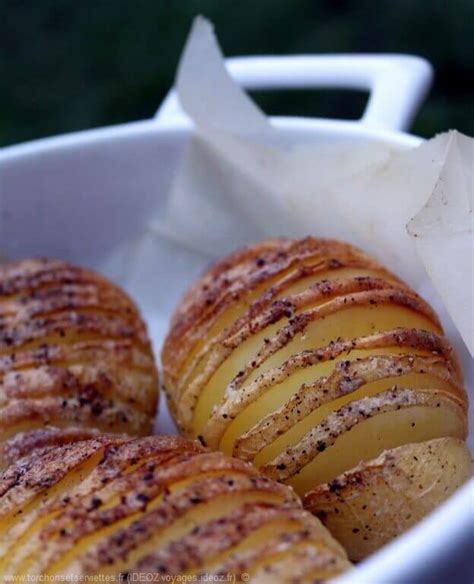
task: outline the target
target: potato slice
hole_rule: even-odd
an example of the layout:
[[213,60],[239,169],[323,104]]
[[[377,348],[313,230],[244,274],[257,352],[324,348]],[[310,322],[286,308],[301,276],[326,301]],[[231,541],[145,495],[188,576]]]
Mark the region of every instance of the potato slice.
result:
[[[331,481],[362,462],[376,459],[383,451],[444,438],[464,440],[467,430],[467,400],[458,358],[445,338],[439,320],[430,307],[406,285],[364,253],[344,243],[310,238],[301,241],[271,240],[237,252],[213,267],[189,289],[176,311],[162,354],[165,386],[170,409],[182,434],[199,439],[204,444],[252,462],[267,476],[291,485],[301,495]],[[255,573],[265,579],[265,569],[256,566]],[[430,462],[441,472],[437,459]],[[309,581],[311,570],[302,572]],[[429,500],[423,512],[429,512]]]
[[76,577],[89,575],[116,576],[126,572],[180,574],[192,571],[216,572],[240,555],[242,559],[257,546],[264,546],[268,553],[280,550],[288,551],[302,543],[313,549],[313,559],[305,564],[308,571],[315,568],[315,556],[322,565],[330,561],[338,574],[349,567],[344,551],[315,517],[304,510],[292,490],[263,476],[248,463],[206,450],[197,444],[178,437],[155,437],[130,440],[105,438],[37,449],[8,468],[0,477],[0,571],[13,576]]
[[[416,442],[443,436],[453,436],[464,440],[468,434],[464,411],[456,402],[441,392],[426,392],[400,389],[360,400],[342,408],[337,412],[324,420],[294,446],[287,447],[286,451],[261,468],[268,476],[281,475],[279,468],[283,465],[294,468],[288,461],[288,455],[293,456],[295,452],[302,455],[298,458],[298,469],[288,477],[288,482],[302,495],[316,484],[327,481],[338,474],[354,466],[361,460],[367,460],[378,455],[381,451],[409,442]],[[344,429],[339,436],[337,415],[345,418]],[[333,425],[337,426],[332,431],[336,438],[324,430],[324,424]],[[310,455],[305,454],[309,445],[313,445]],[[307,462],[313,454],[314,458]],[[290,473],[285,469],[284,474]]]
[[189,289],[172,318],[172,327],[163,349],[164,361],[166,369],[165,374],[176,383],[179,377],[183,377],[183,364],[195,350],[194,346],[205,336],[225,312],[239,306],[249,305],[256,298],[263,300],[264,292],[272,290],[266,300],[272,300],[278,293],[289,285],[309,275],[305,268],[310,268],[310,273],[324,269],[337,269],[347,265],[356,266],[381,273],[386,277],[392,276],[393,282],[398,280],[371,258],[359,250],[336,241],[307,238],[300,241],[279,239],[263,242],[236,252],[229,257],[213,266],[204,277]]
[[[250,575],[273,563],[278,559],[289,571],[293,569],[292,578],[296,579],[299,575],[295,569],[295,562],[299,563],[303,573],[311,571],[317,563],[319,577],[321,580],[323,567],[326,562],[336,567],[336,573],[340,573],[342,569],[338,565],[338,549],[326,548],[327,538],[323,534],[314,529],[315,525],[308,522],[305,526],[298,522],[287,520],[285,524],[280,525],[275,530],[275,524],[270,524],[254,532],[240,544],[221,554],[197,570],[195,569],[189,572],[200,576],[204,574],[213,574],[217,578],[231,574],[238,575],[244,573]],[[305,558],[301,557],[302,547],[305,551]]]
[[288,552],[265,557],[248,568],[248,573],[254,581],[259,582],[272,584],[276,582],[284,581],[288,580],[292,581],[296,579],[302,582],[314,583],[323,580],[329,580],[337,576],[340,572],[340,567],[338,559],[333,557],[312,545],[301,544],[294,547]]
[[90,437],[101,433],[140,435],[151,432],[157,404],[158,390],[157,373],[146,329],[137,308],[124,292],[101,276],[58,260],[38,259],[0,265],[0,468],[31,447],[32,443],[44,445]]
[[470,455],[464,442],[458,438],[449,437],[436,439],[415,444],[407,444],[384,452],[375,459],[362,463],[325,484],[319,486],[307,493],[304,500],[305,506],[316,514],[350,553],[351,560],[358,561],[416,523],[448,497],[470,477]]
[[175,383],[179,395],[193,376],[198,375],[205,367],[211,350],[226,339],[237,333],[251,322],[254,317],[268,310],[272,313],[271,319],[275,318],[274,306],[291,305],[296,312],[309,301],[318,302],[314,299],[315,293],[319,293],[320,299],[327,300],[331,293],[336,293],[336,289],[327,283],[344,281],[359,284],[365,280],[371,280],[375,282],[387,282],[387,286],[397,286],[398,282],[380,278],[386,275],[381,270],[369,269],[364,262],[352,262],[344,264],[330,260],[319,264],[308,266],[303,265],[299,270],[292,272],[267,289],[257,288],[249,299],[256,299],[252,304],[231,303],[224,313],[210,329],[202,333],[194,345],[181,369],[181,373]]
[[278,366],[292,356],[303,351],[321,348],[336,339],[351,339],[401,327],[439,332],[439,326],[434,323],[428,310],[416,297],[390,289],[354,293],[348,296],[341,296],[291,318],[285,326],[275,324],[265,327],[256,334],[252,331],[242,332],[220,349],[220,353],[210,358],[207,370],[195,378],[181,398],[180,405],[183,409],[182,418],[189,412],[193,413],[193,404],[197,402],[192,421],[193,432],[199,435],[210,414],[214,403],[222,398],[225,390],[232,392],[274,367]]
[[[330,414],[349,404],[355,408],[359,399],[376,395],[394,387],[409,387],[413,389],[440,390],[451,395],[463,409],[466,405],[465,391],[453,381],[450,370],[445,361],[431,357],[393,356],[382,356],[378,355],[351,361],[339,361],[329,378],[324,377],[311,384],[304,384],[282,406],[266,416],[237,438],[233,451],[236,456],[252,461],[259,467],[285,450],[288,445],[297,443],[304,435],[321,422]],[[236,420],[229,430],[241,420],[245,418],[247,409]],[[252,409],[256,409],[259,404],[258,400]]]
[[[427,344],[404,343],[402,336],[398,337],[398,345],[393,346],[391,337],[379,335],[356,340],[350,343],[339,343],[338,347],[330,346],[312,353],[306,352],[292,357],[280,367],[269,371],[254,382],[231,394],[213,409],[213,413],[202,433],[207,445],[218,446],[225,452],[247,457],[242,450],[233,452],[235,441],[246,433],[246,442],[254,441],[254,455],[275,440],[280,441],[302,435],[303,429],[311,421],[307,418],[314,410],[315,421],[330,411],[360,396],[374,394],[398,383],[407,387],[443,389],[451,392],[462,401],[466,401],[464,389],[458,384],[456,374],[451,365],[442,354],[435,357]],[[405,341],[409,340],[414,335],[407,335]]]

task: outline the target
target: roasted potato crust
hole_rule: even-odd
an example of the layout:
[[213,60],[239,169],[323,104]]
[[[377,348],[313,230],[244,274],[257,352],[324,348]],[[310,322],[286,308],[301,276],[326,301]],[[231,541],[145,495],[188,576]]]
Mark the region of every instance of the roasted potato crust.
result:
[[100,275],[58,260],[34,259],[0,265],[0,468],[36,444],[43,445],[90,437],[103,433],[137,435],[147,434],[151,431],[156,409],[158,393],[157,373],[146,328],[137,308],[124,292]]
[[332,413],[310,431],[294,446],[289,446],[285,452],[268,464],[261,467],[262,471],[269,477],[280,480],[289,479],[336,442],[339,437],[353,428],[358,424],[377,415],[389,412],[398,412],[405,408],[409,409],[415,406],[421,406],[433,409],[443,406],[454,409],[459,422],[458,428],[460,437],[465,439],[467,435],[467,424],[465,418],[465,413],[456,401],[441,392],[394,388],[376,395],[351,402],[340,409]]
[[[305,262],[311,260],[309,265],[317,265],[318,269],[329,268],[337,269],[343,266],[343,262],[354,261],[368,265],[374,270],[378,270],[387,274],[396,282],[396,277],[390,274],[379,264],[360,250],[334,240],[322,240],[309,237],[299,241],[279,239],[262,242],[235,252],[227,258],[211,267],[207,273],[187,291],[172,317],[171,328],[163,348],[163,363],[168,375],[176,379],[183,361],[189,351],[188,343],[194,343],[214,324],[215,320],[228,305],[237,301],[265,283],[273,283],[276,276],[287,275],[288,268],[295,268],[297,272],[286,284],[305,276]],[[281,287],[276,291],[270,287],[271,292],[267,300],[272,300]],[[262,310],[259,304],[257,312]]]
[[[177,308],[162,353],[164,381],[169,407],[183,435],[200,439],[202,443],[253,463],[267,476],[293,486],[302,497],[363,463],[369,466],[383,454],[406,446],[423,447],[439,440],[463,441],[467,432],[467,398],[458,359],[445,337],[438,317],[422,298],[375,260],[351,245],[335,241],[310,238],[298,241],[283,239],[264,242],[236,252],[216,265],[192,285]],[[361,550],[351,548],[355,540],[339,529],[337,533],[351,556],[358,559],[389,540],[369,535]],[[425,514],[442,500],[425,493],[421,508]],[[400,521],[389,533],[391,538],[409,526]],[[446,490],[446,498],[460,482],[453,479],[451,488]],[[348,506],[340,508],[343,518],[351,513]],[[430,462],[438,471],[439,460],[431,457]]]
[[[452,392],[465,406],[465,391],[458,381],[457,373],[446,359],[449,354],[446,344],[441,337],[421,331],[400,331],[387,335],[377,335],[354,339],[349,342],[338,342],[316,351],[306,351],[291,357],[278,368],[271,369],[239,391],[228,390],[227,399],[215,406],[208,422],[204,427],[202,435],[207,444],[212,447],[217,447],[228,425],[228,420],[234,420],[244,407],[255,402],[269,390],[276,387],[287,379],[308,367],[333,360],[353,350],[374,349],[390,346],[394,347],[415,348],[422,342],[430,356],[392,355],[382,355],[359,358],[355,361],[345,359],[337,361],[331,374],[311,383],[303,383],[284,405],[262,419],[245,435],[240,436],[239,444],[250,436],[259,435],[258,445],[262,448],[320,406],[354,392],[364,385],[377,380],[387,378],[396,378],[412,372],[423,373],[429,369],[431,373],[445,379],[451,386]],[[245,455],[234,446],[234,454],[238,456]],[[254,450],[253,455],[257,454],[259,450]]]
[[[261,563],[278,555],[282,582],[299,582],[309,572],[321,581],[350,568],[345,552],[316,518],[304,510],[291,488],[264,477],[250,464],[207,450],[197,443],[177,437],[155,436],[150,438],[122,439],[106,437],[40,448],[19,460],[0,475],[0,573],[17,576],[23,575],[64,576],[147,574],[234,574],[259,572]],[[299,572],[290,570],[294,564],[293,549],[298,560]]]
[[363,463],[339,476],[329,483],[321,485],[306,494],[304,501],[306,507],[317,515],[339,541],[344,541],[351,551],[352,560],[361,560],[375,548],[382,546],[398,534],[410,528],[450,495],[470,477],[470,455],[464,441],[453,438],[442,438],[416,444],[408,444],[384,452],[376,459]]

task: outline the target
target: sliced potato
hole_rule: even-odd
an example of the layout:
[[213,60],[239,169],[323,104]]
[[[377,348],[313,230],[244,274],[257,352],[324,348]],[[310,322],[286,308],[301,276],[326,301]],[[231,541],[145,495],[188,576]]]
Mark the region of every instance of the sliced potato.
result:
[[381,278],[381,270],[364,268],[363,262],[340,263],[331,261],[309,266],[303,266],[297,271],[290,274],[262,293],[262,287],[253,293],[257,300],[249,305],[237,304],[226,310],[223,317],[216,322],[206,334],[202,334],[194,345],[183,366],[176,385],[181,390],[185,388],[191,376],[195,376],[204,369],[211,349],[239,332],[245,332],[257,316],[260,328],[288,316],[289,311],[296,313],[311,304],[315,306],[327,300],[343,288],[346,293],[361,291],[372,288],[394,287],[398,284]]
[[[375,394],[394,384],[415,383],[421,388],[445,389],[464,402],[464,392],[444,357],[435,355],[428,349],[437,346],[442,352],[442,343],[417,346],[413,342],[413,335],[404,339],[400,334],[397,344],[384,345],[388,340],[381,335],[359,338],[349,343],[327,346],[322,351],[308,352],[292,357],[281,366],[270,370],[254,382],[231,394],[217,406],[202,433],[207,444],[215,447],[220,446],[225,452],[240,455],[235,448],[235,441],[239,436],[247,442],[252,440],[258,448],[254,454],[272,442],[281,440],[280,436],[290,430],[302,436],[302,428],[307,425],[309,415],[313,412],[320,417],[361,396]],[[261,417],[268,409],[269,413],[266,417]],[[435,342],[440,338],[432,337]]]
[[[348,266],[368,269],[386,276],[391,276],[382,266],[359,250],[336,241],[307,238],[300,241],[279,239],[263,242],[236,252],[223,261],[216,264],[197,282],[191,286],[172,317],[172,328],[163,348],[163,361],[166,365],[166,373],[176,381],[182,376],[184,364],[196,350],[196,346],[212,328],[221,317],[224,321],[222,326],[217,326],[219,331],[226,327],[228,322],[232,322],[231,314],[225,314],[230,310],[237,310],[241,315],[242,307],[251,305],[255,299],[267,305],[287,287],[310,275]],[[259,313],[263,307],[260,303],[255,309]],[[262,298],[262,291],[267,291],[266,295]]]
[[270,462],[262,466],[261,470],[270,477],[286,480],[302,495],[316,483],[326,482],[343,471],[351,468],[361,460],[369,460],[383,450],[405,443],[417,442],[443,436],[452,436],[465,440],[467,431],[464,411],[455,401],[442,392],[405,390],[396,388],[377,395],[352,402],[326,417],[299,441]]
[[45,445],[98,435],[102,433],[140,435],[151,432],[156,409],[158,393],[157,373],[145,327],[137,308],[124,292],[98,274],[57,260],[37,259],[0,265],[0,468],[29,450],[32,443]]
[[384,452],[377,458],[361,464],[307,493],[304,501],[306,507],[316,514],[350,553],[351,560],[361,559],[416,523],[451,494],[470,477],[470,455],[464,442],[455,438],[440,438],[414,444],[407,444]]
[[[330,342],[340,338],[354,338],[392,330],[399,327],[420,329],[439,332],[439,326],[433,322],[426,307],[413,296],[389,288],[385,290],[370,290],[337,297],[290,318],[292,313],[286,313],[286,323],[280,323],[282,313],[279,308],[277,323],[266,326],[267,322],[271,323],[274,317],[264,314],[264,319],[253,324],[219,345],[209,358],[206,368],[195,377],[181,397],[182,418],[186,421],[186,411],[192,415],[192,428],[195,433],[200,433],[212,410],[213,403],[223,397],[225,388],[229,387],[228,392],[237,390],[245,383],[251,382],[267,371],[282,364],[290,357],[303,351],[323,348]],[[419,311],[411,308],[418,303]]]
[[[255,577],[256,572],[266,572],[269,565],[274,565],[278,560],[286,571],[286,579],[295,580],[310,571],[317,569],[318,579],[329,578],[344,571],[344,566],[340,564],[342,559],[331,549],[325,547],[324,541],[312,526],[303,526],[297,522],[288,521],[275,531],[275,525],[271,523],[257,530],[240,544],[219,556],[210,563],[205,565],[205,569],[200,568],[197,575],[212,574],[218,577],[245,573]],[[326,577],[324,570],[329,564],[334,572]],[[304,548],[306,557],[301,562],[301,554]],[[296,569],[298,564],[300,572]]]
[[270,584],[286,580],[293,581],[298,580],[302,582],[312,583],[335,578],[341,571],[340,561],[336,558],[328,554],[315,553],[314,547],[305,544],[301,544],[287,552],[264,557],[246,570],[253,580],[260,583],[268,582]]
[[[165,386],[170,409],[182,433],[214,448],[254,463],[265,475],[291,485],[302,497],[362,463],[369,465],[385,451],[445,438],[464,441],[467,431],[467,400],[459,363],[432,309],[400,280],[362,252],[345,243],[309,238],[301,241],[275,240],[251,246],[220,262],[191,287],[176,312],[162,354]],[[421,507],[428,512],[436,502],[428,497]]]
[[[325,579],[329,565],[334,576],[350,567],[344,551],[317,519],[304,510],[292,490],[263,476],[249,464],[205,449],[196,443],[177,437],[154,437],[130,440],[105,437],[53,447],[38,448],[9,467],[0,477],[0,573],[18,577],[35,576],[63,578],[98,575],[118,578],[125,573],[178,575],[222,573],[223,569],[237,576],[258,559],[282,552],[287,554],[280,562],[283,571],[294,562],[291,550],[296,549],[303,573],[314,571],[319,580]],[[301,581],[287,568],[282,582]],[[297,551],[303,544],[307,552],[305,557]]]

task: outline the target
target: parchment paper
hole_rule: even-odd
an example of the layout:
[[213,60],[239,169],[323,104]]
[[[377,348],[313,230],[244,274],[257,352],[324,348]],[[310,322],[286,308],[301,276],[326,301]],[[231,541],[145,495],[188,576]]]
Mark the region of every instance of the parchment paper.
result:
[[[273,126],[264,114],[229,76],[210,23],[199,17],[195,22],[185,47],[177,73],[176,88],[181,106],[194,125],[194,131],[173,183],[166,210],[160,219],[152,217],[145,233],[136,241],[126,266],[127,288],[136,292],[148,315],[153,314],[151,328],[157,351],[167,327],[167,314],[190,281],[211,262],[239,246],[270,236],[317,236],[337,238],[353,243],[376,256],[430,302],[439,314],[449,338],[460,354],[468,387],[472,387],[473,362],[471,356],[474,350],[473,304],[473,186],[474,140],[453,131],[441,134],[415,148],[400,150],[381,142],[356,142],[350,139],[331,141],[324,134],[298,137],[288,135]],[[156,293],[164,284],[169,291],[164,311],[156,312]]]

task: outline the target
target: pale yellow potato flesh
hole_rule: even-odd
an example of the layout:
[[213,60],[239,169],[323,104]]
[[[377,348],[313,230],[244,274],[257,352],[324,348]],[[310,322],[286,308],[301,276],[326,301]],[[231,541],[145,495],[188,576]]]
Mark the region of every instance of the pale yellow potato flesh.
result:
[[[214,499],[212,509],[208,505],[196,506],[162,535],[167,537],[159,537],[154,545],[151,539],[147,545],[139,548],[136,553],[141,556],[143,550],[153,549],[155,544],[159,545],[172,540],[204,521],[223,515],[228,511],[246,502],[255,501],[266,501],[270,503],[280,501],[281,497],[265,493],[244,493],[237,498],[228,495]],[[42,561],[44,553],[40,554],[41,546],[39,540],[34,538],[40,536],[40,530],[59,513],[55,511],[29,526],[22,536],[21,541],[17,539],[13,550],[8,559],[8,570],[18,571],[22,574],[28,574],[36,562]],[[59,561],[48,566],[48,574],[52,575],[65,574],[75,574],[74,569],[69,569],[68,565],[90,549],[100,540],[129,525],[142,514],[138,512],[106,528],[98,529],[88,536],[84,537],[70,550],[62,555]],[[116,494],[107,499],[102,499],[101,512],[119,506],[121,496]],[[174,483],[168,487],[170,492],[175,492],[192,485],[195,479],[191,478]],[[94,469],[99,461],[95,458],[87,462],[87,466],[77,473],[79,482],[86,472]],[[223,477],[232,478],[232,474],[228,472],[216,471],[212,473],[201,473],[198,478],[212,476],[217,479]],[[164,495],[160,494],[147,503],[147,512],[155,509],[163,500]],[[68,480],[61,488],[62,493],[69,493],[71,488],[78,482],[73,480]],[[142,464],[133,465],[126,468],[123,474],[130,474],[144,465]],[[72,520],[65,528],[70,529],[75,528]],[[14,534],[6,534],[6,539],[14,540]],[[118,573],[117,570],[108,571],[103,569],[104,573]],[[60,537],[60,533],[55,532],[52,537]],[[50,495],[58,495],[57,490]],[[134,558],[130,553],[129,560]],[[127,567],[125,562],[122,567]]]
[[[251,279],[255,274],[247,259],[271,267],[270,256],[278,268],[278,242],[271,242],[272,254],[268,254],[269,242],[258,244],[223,261],[195,284],[196,298],[189,292],[178,312],[181,325],[202,332],[202,338],[189,334],[180,348],[179,327],[171,330],[163,356],[165,382],[179,428],[188,436],[198,437],[203,443],[254,463],[264,474],[292,486],[302,497],[363,463],[369,465],[384,452],[439,440],[465,440],[467,424],[467,400],[457,357],[445,338],[436,314],[408,286],[348,245],[309,238],[294,243],[295,249],[321,249],[333,268],[314,273],[299,269],[306,260],[297,259],[279,280],[285,284],[268,301],[270,286],[276,286],[280,277],[272,276],[266,285],[252,289]],[[214,324],[205,330],[192,303],[213,313],[214,308],[222,311]],[[179,347],[181,358],[188,348],[184,378],[180,378],[171,350]],[[281,256],[288,262],[293,249],[286,239],[281,244]],[[221,296],[234,285],[245,293],[241,297]],[[358,262],[356,267],[343,266],[351,258]],[[349,408],[356,408],[363,408],[353,417]],[[377,538],[366,534],[374,543],[372,551],[377,547]],[[429,500],[424,507],[425,514],[431,510]],[[391,537],[405,528],[400,524]],[[343,509],[349,521],[349,507]],[[432,401],[439,396],[439,407]],[[368,512],[375,512],[368,501]],[[220,292],[221,304],[215,299]]]
[[[250,429],[267,414],[276,410],[284,404],[304,383],[308,384],[330,374],[338,362],[343,361],[369,357],[373,355],[398,355],[409,354],[426,355],[427,351],[419,350],[414,352],[413,348],[405,347],[389,347],[370,350],[355,350],[342,354],[337,358],[327,361],[299,370],[281,383],[272,387],[260,398],[246,407],[229,425],[219,445],[220,450],[232,456],[234,444],[236,439]],[[391,385],[386,379],[364,385],[361,389],[322,406],[313,413],[315,417],[309,416],[303,420],[257,455],[253,462],[258,465],[271,459],[276,451],[284,449],[287,444],[292,443],[306,432],[308,427],[312,426],[316,421],[321,419],[328,413],[346,403],[364,395],[373,395],[392,385],[404,383],[397,378],[393,378]],[[405,382],[404,387],[418,387],[423,388],[429,385],[431,377],[427,375],[419,375],[412,374]],[[436,379],[433,389],[439,388],[444,389],[450,386],[441,379]]]
[[[196,506],[161,533],[151,538],[147,542],[128,554],[126,560],[116,561],[112,567],[105,566],[101,568],[101,574],[108,575],[118,575],[147,554],[162,546],[178,540],[197,527],[205,523],[224,516],[248,502],[266,502],[270,504],[280,502],[281,498],[275,495],[258,493],[243,493],[238,496],[226,495],[213,499],[211,503]],[[102,530],[95,533],[93,537],[82,540],[68,553],[63,556],[60,561],[48,566],[47,574],[53,576],[77,574],[77,560],[89,550],[93,545],[109,534],[133,522],[138,516],[133,516],[125,522],[114,524],[110,530]],[[149,512],[163,500],[161,496],[146,507]]]
[[[319,559],[315,559],[312,550],[307,544],[301,544],[288,552],[283,552],[267,557],[262,558],[249,568],[248,572],[253,581],[263,584],[273,584],[287,578],[301,579],[301,581],[310,584],[323,580],[329,580],[336,576],[338,572],[338,566],[331,562],[331,558]],[[313,566],[308,569],[307,562],[308,556],[314,558]]]
[[325,280],[329,282],[347,278],[357,278],[366,277],[379,278],[383,276],[382,272],[374,270],[370,270],[358,268],[339,268],[341,269],[324,271],[316,276],[309,276],[305,278],[301,278],[298,282],[289,286],[283,291],[275,297],[280,298],[295,294],[297,294],[306,290],[317,283]]
[[[181,367],[181,381],[198,374],[202,369],[204,362],[200,363],[188,370],[193,360],[209,339],[217,338],[222,332],[233,324],[249,307],[253,302],[272,287],[277,285],[296,272],[292,269],[275,276],[263,284],[258,286],[241,300],[225,309],[206,333],[205,337],[193,345]],[[380,278],[384,275],[381,271],[356,268],[341,268],[329,270],[323,270],[315,275],[303,277],[295,283],[282,288],[280,292],[275,295],[275,299],[298,293],[323,280],[332,281],[343,278],[368,277]],[[302,262],[302,265],[312,265],[310,261]]]
[[277,456],[289,445],[297,443],[311,428],[317,425],[330,413],[336,411],[344,405],[364,397],[376,395],[394,386],[407,387],[415,389],[442,390],[449,392],[451,388],[449,383],[437,377],[427,374],[414,373],[395,377],[382,379],[365,385],[353,392],[318,408],[300,422],[294,425],[291,429],[258,453],[252,462],[258,467],[270,461]]
[[[206,560],[206,564],[198,569],[194,569],[186,572],[187,575],[202,573],[211,573],[228,561],[230,556],[244,555],[248,551],[255,551],[263,547],[267,541],[275,537],[275,534],[290,534],[295,531],[301,529],[301,525],[296,522],[286,521],[279,521],[262,527],[258,529],[237,545],[230,549]],[[220,515],[225,515],[224,510]]]
[[309,464],[287,481],[299,494],[303,495],[316,485],[327,482],[347,470],[352,468],[362,461],[367,461],[375,457],[381,452],[404,444],[422,442],[428,440],[447,436],[466,439],[462,418],[462,411],[445,407],[434,407],[415,406],[376,415],[358,424],[338,438],[334,444],[319,455]]
[[[38,512],[43,502],[42,494],[40,493],[22,506],[20,511],[0,514],[0,573],[5,572],[4,563],[9,560],[11,548],[20,549],[23,542],[28,541],[34,531],[49,522],[56,513],[55,511],[38,516]],[[51,500],[63,498],[73,491],[78,485],[85,481],[87,476],[97,467],[103,455],[103,451],[99,450],[98,452],[70,471],[62,480],[51,486],[48,490],[48,498]]]
[[103,433],[114,435],[145,435],[152,430],[158,398],[158,375],[145,324],[136,305],[122,290],[99,274],[60,260],[38,258],[0,264],[0,469],[30,450],[31,444],[55,444],[88,438]]
[[[376,305],[372,306],[359,306],[346,308],[309,324],[305,333],[296,335],[293,340],[266,360],[251,376],[247,381],[250,382],[266,371],[281,364],[292,355],[311,349],[315,349],[325,346],[331,341],[341,337],[348,339],[401,327],[435,331],[439,329],[428,318],[404,307],[388,305]],[[193,431],[196,436],[200,434],[211,412],[213,405],[222,399],[226,387],[232,380],[256,354],[264,343],[264,338],[269,338],[285,323],[279,322],[254,335],[240,345],[217,370],[201,393],[193,416]]]
[[[274,276],[256,287],[233,305],[225,307],[223,311],[216,319],[212,326],[207,330],[204,338],[197,341],[188,353],[180,369],[180,381],[188,379],[190,375],[197,375],[202,369],[204,362],[199,362],[195,366],[190,367],[194,359],[209,339],[217,338],[222,332],[233,324],[250,306],[254,301],[260,297],[272,287],[277,285],[297,270],[289,269]],[[343,268],[338,270],[326,270],[316,276],[309,277],[303,279],[311,282],[313,284],[324,279],[336,279],[342,271],[348,271],[360,276],[369,275],[368,271],[360,270],[348,270]],[[279,294],[276,294],[275,298],[279,298],[288,293],[296,292],[301,289],[301,285],[295,284],[296,285],[283,288]]]
[[[0,475],[0,573],[20,578],[51,577],[117,576],[122,573],[157,574],[152,561],[164,562],[164,574],[175,575],[218,572],[237,554],[244,556],[260,546],[271,553],[283,544],[288,551],[304,540],[314,554],[336,559],[337,574],[350,567],[345,553],[316,518],[304,510],[291,489],[259,475],[255,468],[241,461],[208,451],[196,444],[177,437],[156,436],[137,440],[119,440],[108,437],[55,447],[39,448]],[[174,550],[182,544],[190,553],[180,557]],[[180,561],[190,565],[181,569]],[[308,560],[307,571],[313,567]]]
[[265,337],[271,336],[277,332],[281,326],[281,322],[268,327],[265,331],[251,337],[240,346],[237,350],[232,353],[213,375],[211,379],[201,393],[198,400],[193,418],[193,430],[196,435],[200,433],[204,425],[208,418],[214,404],[222,398],[225,388],[232,380],[245,364],[249,361],[248,357],[256,354],[260,348]]

